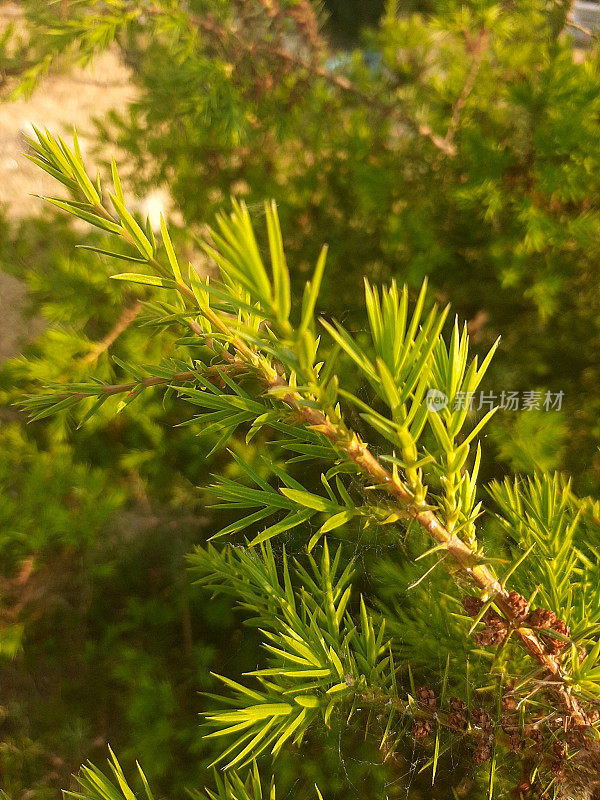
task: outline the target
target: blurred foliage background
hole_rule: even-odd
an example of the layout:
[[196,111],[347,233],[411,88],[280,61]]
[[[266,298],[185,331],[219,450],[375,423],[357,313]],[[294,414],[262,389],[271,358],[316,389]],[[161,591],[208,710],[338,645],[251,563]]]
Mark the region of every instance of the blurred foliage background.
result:
[[[0,83],[4,104],[35,91],[46,72],[66,71],[110,46],[131,69],[137,90],[129,105],[95,120],[95,160],[103,172],[107,153],[114,151],[129,192],[140,199],[163,190],[181,252],[199,262],[195,237],[235,195],[257,210],[265,197],[277,200],[293,278],[300,286],[325,241],[330,248],[321,312],[338,316],[354,332],[365,327],[359,311],[363,276],[380,283],[394,278],[416,289],[426,274],[439,301],[450,301],[483,353],[500,333],[503,341],[487,378],[486,391],[564,391],[561,411],[499,412],[491,423],[482,468],[484,478],[501,478],[504,471],[565,470],[582,494],[597,494],[600,477],[600,358],[599,60],[594,40],[583,50],[575,49],[568,23],[569,5],[538,0],[389,2],[279,0],[227,0],[83,2],[23,0],[17,25],[7,25],[0,39]],[[75,380],[91,374],[117,382],[123,371],[113,359],[151,361],[174,346],[167,336],[143,327],[143,288],[127,297],[107,279],[114,267],[76,244],[104,245],[101,237],[70,225],[40,204],[40,214],[16,220],[7,211],[0,223],[0,269],[26,285],[24,354],[0,365],[0,787],[11,800],[54,798],[86,758],[103,759],[109,741],[125,765],[138,758],[158,792],[174,797],[199,784],[212,754],[198,723],[214,669],[234,675],[257,664],[257,643],[224,598],[211,601],[188,580],[185,554],[224,523],[209,506],[210,474],[236,469],[191,428],[177,426],[191,412],[176,399],[143,398],[116,415],[107,407],[79,432],[67,416],[29,426],[15,403],[40,380]],[[291,797],[298,777],[318,782],[325,797],[407,797],[447,797],[450,785],[462,797],[477,789],[459,753],[447,759],[434,788],[401,763],[382,771],[356,730],[342,752],[334,730],[324,745],[314,742],[301,762],[291,752],[285,756]],[[405,594],[385,612],[413,649],[415,669],[425,678],[437,670],[444,634],[424,583],[409,601]],[[387,602],[390,579],[403,586],[400,566],[371,542],[356,554],[364,589]],[[259,458],[261,444],[232,440],[228,446],[251,461]],[[298,552],[304,537],[290,533],[286,546]]]

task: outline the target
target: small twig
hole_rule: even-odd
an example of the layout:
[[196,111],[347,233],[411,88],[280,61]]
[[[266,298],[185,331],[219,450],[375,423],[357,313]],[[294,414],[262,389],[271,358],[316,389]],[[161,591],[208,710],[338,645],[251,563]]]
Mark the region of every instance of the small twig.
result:
[[142,305],[141,301],[137,301],[134,305],[124,310],[116,325],[101,341],[97,343],[87,355],[82,358],[80,363],[83,365],[95,362],[115,341],[134,321],[140,313],[142,309]]
[[467,74],[463,88],[454,106],[448,128],[443,140],[447,147],[452,146],[453,140],[460,121],[460,116],[473,89],[478,72],[482,63],[487,41],[487,31],[483,28],[471,48],[473,55],[473,59],[469,70]]
[[358,87],[345,77],[337,75],[292,54],[281,48],[274,48],[269,51],[281,60],[294,66],[305,70],[317,77],[324,79],[340,90],[356,97],[370,106],[379,110],[397,122],[411,127],[421,136],[428,139],[442,153],[447,156],[456,156],[456,150],[450,141],[446,143],[445,139],[433,133],[429,126],[418,123],[412,118],[374,96],[369,94]]

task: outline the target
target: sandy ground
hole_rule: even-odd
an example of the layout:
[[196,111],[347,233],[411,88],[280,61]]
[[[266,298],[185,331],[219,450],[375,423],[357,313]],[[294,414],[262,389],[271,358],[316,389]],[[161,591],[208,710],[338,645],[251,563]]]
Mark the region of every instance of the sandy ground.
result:
[[[119,59],[116,51],[109,51],[98,58],[93,65],[85,69],[76,68],[64,74],[51,74],[46,77],[31,98],[0,103],[0,205],[3,213],[13,220],[41,213],[44,202],[34,195],[57,194],[57,184],[25,158],[26,143],[25,136],[33,133],[32,125],[68,135],[74,125],[77,129],[83,155],[93,133],[92,118],[102,119],[111,109],[123,109],[136,95],[129,71]],[[23,299],[23,290],[17,281],[0,271],[0,359],[17,353],[22,335],[19,310]],[[0,34],[10,22],[18,21],[18,3],[0,3]]]
[[24,325],[19,312],[24,300],[24,287],[15,279],[5,274],[0,271],[0,361],[19,352],[19,347],[25,333]]
[[[56,183],[25,158],[26,143],[25,136],[33,134],[33,126],[69,135],[74,125],[77,129],[83,155],[93,133],[92,118],[102,119],[111,109],[124,109],[136,95],[129,71],[119,59],[115,49],[101,55],[92,65],[85,69],[75,68],[64,74],[49,74],[42,82],[31,98],[0,103],[0,204],[12,219],[38,213],[41,201],[32,195],[56,193]],[[17,6],[12,3],[0,4],[0,31],[17,17]]]

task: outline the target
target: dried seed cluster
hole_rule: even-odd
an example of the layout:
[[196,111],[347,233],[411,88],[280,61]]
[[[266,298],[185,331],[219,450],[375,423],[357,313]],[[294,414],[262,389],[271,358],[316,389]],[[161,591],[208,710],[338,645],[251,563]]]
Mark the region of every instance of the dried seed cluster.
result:
[[462,598],[462,604],[467,615],[474,618],[480,613],[485,603],[479,598],[472,595],[469,595]]
[[[548,650],[554,655],[558,655],[564,648],[566,643],[559,639],[548,636],[544,636],[544,641]],[[557,619],[551,629],[565,637],[569,637],[569,629],[563,620]]]
[[[415,692],[416,698],[419,704],[430,713],[433,714],[437,711],[437,700],[434,691],[427,686],[421,686]],[[426,738],[432,731],[432,724],[426,720],[415,720],[411,730],[411,735],[416,739]]]
[[480,765],[484,763],[490,759],[492,754],[492,745],[488,742],[481,742],[476,748],[473,754],[473,760],[475,764]]
[[503,714],[500,720],[500,724],[502,729],[507,735],[511,735],[518,731],[519,727],[517,719],[513,716],[508,714]]
[[492,721],[490,716],[486,710],[480,707],[476,707],[471,710],[471,722],[473,726],[480,729],[481,733],[478,739],[478,743],[473,753],[473,760],[475,764],[480,765],[484,763],[490,759],[492,755]]
[[[507,637],[509,628],[507,621],[503,619],[495,612],[489,609],[482,615],[481,620],[485,625],[483,629],[474,634],[474,641],[479,646],[496,646],[502,643]],[[473,618],[477,617],[481,612],[484,606],[484,602],[479,598],[471,595],[462,598],[462,603],[466,613]]]
[[419,739],[427,737],[431,733],[432,729],[431,725],[428,721],[420,720],[416,720],[411,729],[411,734],[415,739]]
[[528,616],[528,624],[534,627],[548,629],[553,627],[557,620],[555,613],[548,609],[539,608],[530,612]]
[[559,758],[563,758],[565,754],[566,748],[565,743],[561,740],[556,740],[553,744],[553,751],[555,755]]
[[515,752],[519,752],[523,748],[524,744],[523,740],[519,733],[517,732],[510,735],[509,740],[509,747],[511,751]]
[[[563,620],[557,618],[555,613],[548,609],[539,608],[532,611],[528,614],[527,623],[533,627],[544,630],[553,630],[565,637],[569,637],[569,628]],[[562,640],[549,635],[545,635],[541,633],[541,637],[548,651],[553,655],[559,655],[564,648],[566,643]],[[587,654],[584,650],[580,655],[580,660],[583,660]]]
[[[478,766],[490,760],[496,741],[514,753],[523,753],[527,763],[533,758],[544,770],[533,786],[527,777],[510,793],[520,798],[530,795],[535,789],[539,798],[543,797],[541,779],[550,773],[556,782],[566,779],[568,770],[567,745],[578,749],[585,745],[589,725],[575,725],[569,717],[554,717],[549,720],[540,713],[528,713],[525,721],[519,717],[519,696],[514,694],[514,685],[509,682],[501,699],[502,714],[497,730],[490,714],[484,707],[474,707],[470,711],[464,701],[455,696],[449,698],[447,718],[443,713],[440,721],[454,731],[469,735],[473,744],[472,760]],[[429,686],[420,686],[414,693],[421,710],[418,714],[429,718],[413,720],[411,734],[414,739],[424,739],[431,734],[437,721],[438,701],[435,693]],[[536,615],[533,619],[547,621],[561,629],[560,621],[545,613]],[[595,709],[589,716],[589,724],[600,720],[600,711]],[[471,608],[478,606],[477,614],[481,611],[482,605],[474,604]],[[544,736],[542,725],[549,729]],[[524,605],[521,613],[525,615]]]

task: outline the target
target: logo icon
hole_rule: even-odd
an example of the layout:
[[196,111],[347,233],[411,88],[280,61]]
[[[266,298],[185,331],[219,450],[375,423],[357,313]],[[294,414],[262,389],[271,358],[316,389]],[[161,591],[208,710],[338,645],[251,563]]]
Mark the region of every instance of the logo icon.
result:
[[448,404],[448,398],[446,394],[436,389],[428,389],[426,396],[426,405],[428,410],[431,411],[438,412],[444,409]]

